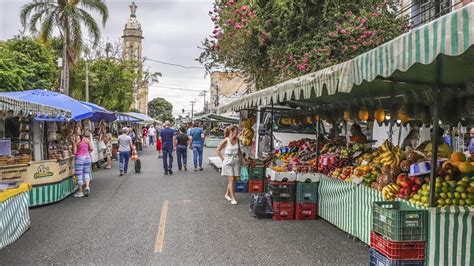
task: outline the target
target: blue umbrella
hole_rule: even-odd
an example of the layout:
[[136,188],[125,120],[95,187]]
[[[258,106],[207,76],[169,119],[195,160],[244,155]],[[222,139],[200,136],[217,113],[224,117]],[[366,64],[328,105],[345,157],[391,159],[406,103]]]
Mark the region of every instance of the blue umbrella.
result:
[[[37,89],[33,90],[13,92],[0,92],[0,95],[3,95],[20,100],[39,104],[52,107],[55,107],[70,111],[72,115],[72,119],[77,121],[90,118],[94,115],[92,108],[89,107],[81,103],[81,102],[63,94],[46,90]],[[65,119],[58,118],[57,121],[62,121]],[[53,121],[52,118],[48,118],[49,121]],[[40,120],[45,120],[43,119],[37,119]]]
[[96,122],[103,120],[107,122],[115,121],[117,118],[115,114],[116,113],[111,112],[100,106],[93,103],[82,101],[81,102],[82,104],[92,109],[94,113],[92,117],[89,118],[91,121]]

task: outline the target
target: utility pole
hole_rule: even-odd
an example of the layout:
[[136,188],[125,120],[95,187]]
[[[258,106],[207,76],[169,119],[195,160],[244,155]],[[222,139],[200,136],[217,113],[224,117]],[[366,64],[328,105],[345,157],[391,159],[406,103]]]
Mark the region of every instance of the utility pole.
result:
[[89,63],[87,59],[86,58],[85,65],[86,72],[85,87],[85,98],[88,103],[89,101]]
[[205,90],[203,90],[199,95],[199,96],[203,96],[204,101],[203,104],[204,104],[203,111],[206,111],[207,110],[206,105],[206,94],[209,92]]
[[190,101],[191,105],[191,121],[193,121],[194,113],[194,103],[195,105],[196,101]]

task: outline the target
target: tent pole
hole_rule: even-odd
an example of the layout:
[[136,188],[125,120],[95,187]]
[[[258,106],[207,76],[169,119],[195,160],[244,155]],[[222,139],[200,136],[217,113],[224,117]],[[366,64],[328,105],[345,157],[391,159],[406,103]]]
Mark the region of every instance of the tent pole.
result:
[[315,166],[318,172],[319,166],[319,151],[320,153],[319,146],[319,137],[320,121],[321,123],[320,119],[316,119],[316,151],[315,156],[316,154],[316,162],[315,160],[316,165]]
[[274,110],[273,97],[271,100],[271,115],[270,132],[270,147],[272,153],[274,150],[274,145],[273,132],[274,116]]

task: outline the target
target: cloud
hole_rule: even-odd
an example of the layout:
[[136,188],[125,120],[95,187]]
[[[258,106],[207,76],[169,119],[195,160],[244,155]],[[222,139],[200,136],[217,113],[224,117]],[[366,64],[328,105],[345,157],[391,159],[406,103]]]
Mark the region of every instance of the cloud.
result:
[[[213,0],[136,0],[137,8],[137,18],[140,22],[144,33],[143,48],[143,56],[152,59],[189,66],[199,66],[195,60],[200,54],[198,47],[203,39],[207,37],[214,27],[208,15],[208,11],[212,9]],[[155,63],[147,60],[144,67],[164,74],[159,83],[180,87],[195,89],[209,89],[209,77],[204,78],[204,70],[194,69],[187,69]],[[103,33],[104,40],[117,41],[122,35],[123,28],[130,14],[129,7],[131,1],[125,0],[106,0],[109,10],[109,19]],[[21,28],[19,17],[20,7],[31,0],[0,0],[0,39],[6,39],[11,38],[18,33]],[[155,97],[163,97],[173,104],[175,113],[180,113],[182,109],[190,109],[190,100],[198,99],[195,107],[199,111],[203,106],[203,98],[198,93],[152,87],[149,94],[149,101]]]

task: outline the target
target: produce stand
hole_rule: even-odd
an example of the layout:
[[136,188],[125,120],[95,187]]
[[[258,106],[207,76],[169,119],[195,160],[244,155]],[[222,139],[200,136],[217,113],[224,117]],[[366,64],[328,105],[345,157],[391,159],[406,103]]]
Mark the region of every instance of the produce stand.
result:
[[27,183],[22,183],[18,188],[10,189],[0,192],[0,250],[11,244],[21,237],[21,235],[29,229],[30,225],[30,218],[28,205],[29,199],[29,190],[31,190],[31,185]]
[[[377,117],[369,119],[369,112],[385,113],[381,122],[390,124],[390,130],[398,124],[416,125],[420,121],[433,127],[431,142],[432,149],[427,155],[431,157],[423,162],[406,158],[406,151],[402,154],[399,148],[385,148],[375,156],[377,163],[390,168],[378,176],[397,176],[396,182],[391,178],[372,181],[372,189],[350,183],[343,185],[330,179],[342,175],[321,177],[319,193],[320,216],[347,232],[359,238],[366,243],[370,242],[371,219],[367,219],[374,210],[372,202],[380,199],[404,202],[408,199],[412,205],[428,211],[427,240],[425,262],[430,265],[473,265],[473,245],[474,205],[466,199],[472,199],[472,190],[466,190],[468,182],[472,182],[472,169],[460,153],[449,157],[448,164],[438,163],[438,155],[443,154],[443,150],[438,151],[440,119],[444,124],[461,126],[458,121],[471,126],[474,121],[473,95],[474,87],[474,4],[472,3],[427,24],[413,30],[353,59],[313,73],[281,83],[261,91],[244,96],[240,99],[221,107],[220,111],[240,110],[273,103],[304,106],[326,121],[345,116],[347,106],[357,106],[360,120],[377,120]],[[402,159],[409,161],[401,172],[408,172],[407,166],[416,170],[429,165],[428,169],[429,177],[420,179],[416,172],[411,178],[405,177],[397,171]],[[357,171],[363,169],[356,166],[355,177],[347,180],[358,180]],[[451,177],[451,170],[461,174]],[[318,142],[316,154],[320,155]],[[348,203],[350,211],[342,202]],[[410,121],[410,116],[419,120]],[[394,143],[391,134],[389,143]],[[391,119],[384,116],[389,112]],[[353,218],[347,222],[346,216]],[[402,108],[393,108],[401,104]],[[382,159],[382,153],[388,155]],[[363,177],[369,176],[367,171]]]

